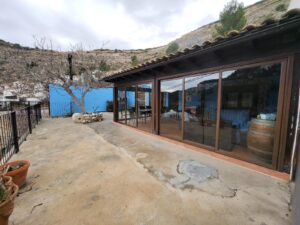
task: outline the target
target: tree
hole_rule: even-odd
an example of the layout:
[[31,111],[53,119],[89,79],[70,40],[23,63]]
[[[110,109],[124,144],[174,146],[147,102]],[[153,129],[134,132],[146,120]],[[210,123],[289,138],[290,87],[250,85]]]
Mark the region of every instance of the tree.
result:
[[[69,52],[59,52],[53,50],[51,41],[48,42],[45,38],[34,38],[36,48],[34,51],[34,58],[32,58],[32,54],[27,54],[29,52],[18,49],[8,49],[3,52],[5,57],[10,59],[10,67],[4,67],[0,69],[5,69],[5,74],[22,74],[27,78],[22,80],[22,83],[26,84],[41,85],[47,91],[49,84],[55,84],[61,86],[71,97],[73,102],[75,102],[80,108],[83,113],[85,112],[85,98],[88,92],[93,88],[98,88],[107,86],[107,83],[101,81],[105,74],[99,69],[104,67],[103,66],[104,59],[100,59],[93,53],[88,53],[84,50],[82,45],[72,46]],[[72,56],[71,66],[68,59],[71,54]]]
[[240,31],[246,25],[247,21],[245,14],[244,7],[243,3],[238,3],[237,0],[231,0],[231,2],[227,3],[224,8],[222,12],[220,14],[220,23],[222,23],[218,26],[216,26],[216,30],[217,34],[224,36],[226,36],[230,31],[235,30]]
[[166,52],[168,55],[174,53],[176,53],[177,52],[179,48],[179,44],[177,42],[173,42],[169,44],[166,50]]

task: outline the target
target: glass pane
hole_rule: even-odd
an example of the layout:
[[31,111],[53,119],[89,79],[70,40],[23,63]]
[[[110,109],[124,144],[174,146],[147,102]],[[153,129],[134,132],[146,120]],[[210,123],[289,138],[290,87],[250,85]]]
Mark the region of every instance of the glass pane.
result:
[[184,139],[203,144],[211,146],[215,146],[216,136],[216,119],[217,111],[218,91],[218,87],[219,73],[215,74],[202,75],[191,77],[185,79],[185,88],[184,125]]
[[118,121],[122,123],[126,123],[125,116],[126,103],[125,94],[125,89],[123,88],[118,88]]
[[151,99],[152,89],[152,84],[150,83],[148,84],[144,84],[138,85],[138,92],[137,96],[138,108],[138,128],[151,132],[152,130],[152,103]]
[[239,158],[249,160],[254,162],[271,164],[273,154],[275,126],[277,111],[277,106],[281,69],[281,64],[273,64],[264,66],[254,67],[224,72],[222,75],[222,102],[220,124],[220,138],[219,147],[222,149]]
[[127,111],[126,109],[127,115],[127,123],[128,125],[136,127],[136,98],[135,100],[136,92],[136,86],[126,87],[126,99]]
[[181,139],[181,134],[182,126],[181,122],[182,106],[182,79],[176,79],[174,80],[169,80],[161,81],[160,89],[161,91],[161,104],[160,127],[160,134],[174,139]]

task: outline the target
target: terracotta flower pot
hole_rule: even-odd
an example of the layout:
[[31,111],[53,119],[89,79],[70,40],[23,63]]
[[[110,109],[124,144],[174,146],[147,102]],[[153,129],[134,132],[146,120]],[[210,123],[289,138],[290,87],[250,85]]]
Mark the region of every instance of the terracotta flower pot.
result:
[[14,200],[17,194],[19,189],[17,185],[13,184],[12,184],[11,188],[11,192],[10,196],[8,196],[6,200],[0,204],[0,225],[8,225],[9,216],[12,214],[14,206]]
[[13,161],[5,164],[4,167],[11,166],[15,166],[21,163],[25,164],[21,167],[17,169],[10,171],[9,171],[4,175],[12,177],[12,181],[17,185],[19,186],[17,187],[22,187],[25,183],[26,182],[26,178],[29,166],[30,166],[30,162],[26,160],[16,160],[18,161]]

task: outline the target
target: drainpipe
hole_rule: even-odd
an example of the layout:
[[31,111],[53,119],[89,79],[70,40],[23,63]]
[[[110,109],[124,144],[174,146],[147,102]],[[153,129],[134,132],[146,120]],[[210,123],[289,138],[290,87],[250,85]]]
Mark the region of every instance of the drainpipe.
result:
[[[293,205],[292,206],[292,217],[293,225],[299,225],[300,223],[300,191],[299,193],[300,185],[300,154],[298,154],[298,162],[297,166],[296,175],[295,187],[294,192],[292,198]],[[299,150],[299,143],[298,145],[298,152]],[[299,132],[298,134],[298,140],[299,138]],[[295,138],[297,138],[296,136]]]
[[[297,149],[297,145],[299,145],[298,140],[299,131],[300,115],[300,89],[299,87],[298,100],[298,108],[296,120],[295,135],[293,142],[292,150],[291,161],[290,178],[290,180],[292,180],[294,176],[294,162],[296,154]],[[300,164],[300,161],[298,161],[299,162]]]
[[[293,225],[299,225],[300,223],[300,191],[299,193],[300,185],[300,152],[299,154],[300,149],[300,145],[299,141],[300,135],[299,129],[300,131],[300,120],[300,89],[299,87],[298,104],[298,109],[296,122],[295,135],[292,152],[292,167],[293,167],[294,158],[298,155],[298,158],[296,166],[297,167],[295,173],[296,173],[295,184],[294,192],[292,198],[292,203],[293,201],[292,208],[292,217]],[[294,171],[292,168],[291,172],[291,177],[293,177]]]

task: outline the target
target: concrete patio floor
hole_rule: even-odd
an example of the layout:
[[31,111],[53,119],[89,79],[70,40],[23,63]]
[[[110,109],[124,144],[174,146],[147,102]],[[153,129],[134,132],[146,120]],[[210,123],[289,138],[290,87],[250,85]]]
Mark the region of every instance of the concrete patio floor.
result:
[[288,183],[231,163],[175,145],[112,123],[110,114],[105,114],[104,122],[87,125],[75,124],[69,118],[51,119],[44,119],[22,145],[19,153],[11,159],[29,159],[32,164],[29,171],[27,185],[16,199],[14,212],[10,219],[10,223],[16,225],[52,225],[56,224],[67,225],[108,225],[112,224],[145,225],[201,225],[281,225],[290,224],[290,213],[289,209],[290,191]]

